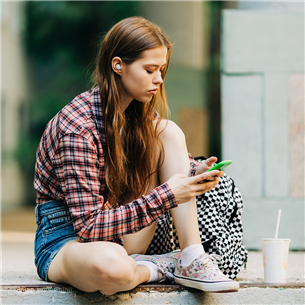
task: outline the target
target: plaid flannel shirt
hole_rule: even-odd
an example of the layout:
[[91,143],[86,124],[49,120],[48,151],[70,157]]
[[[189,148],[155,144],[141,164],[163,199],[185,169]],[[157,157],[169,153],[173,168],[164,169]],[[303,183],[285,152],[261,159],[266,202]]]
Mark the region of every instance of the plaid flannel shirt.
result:
[[67,204],[72,217],[74,229],[80,241],[86,242],[93,241],[113,241],[123,245],[122,235],[136,232],[149,225],[159,218],[168,210],[177,206],[176,198],[166,182],[153,190],[149,194],[122,206],[111,207],[106,198],[107,191],[105,179],[105,169],[104,152],[107,146],[102,118],[99,87],[97,87],[78,96],[58,113],[47,125],[37,150],[34,185],[37,192],[37,205],[53,199]]

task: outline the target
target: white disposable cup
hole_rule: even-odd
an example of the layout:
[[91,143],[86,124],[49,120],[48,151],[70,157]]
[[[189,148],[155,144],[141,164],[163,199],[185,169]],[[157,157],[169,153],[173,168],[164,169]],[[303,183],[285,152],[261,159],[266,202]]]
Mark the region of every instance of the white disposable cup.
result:
[[263,263],[264,267],[264,279],[265,283],[286,283],[287,268],[289,248],[290,239],[263,238],[262,241]]

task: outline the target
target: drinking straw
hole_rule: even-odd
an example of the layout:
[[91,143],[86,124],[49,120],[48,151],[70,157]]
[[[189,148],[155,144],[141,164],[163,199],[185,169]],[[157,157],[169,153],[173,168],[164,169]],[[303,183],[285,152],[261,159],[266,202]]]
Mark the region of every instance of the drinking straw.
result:
[[281,215],[281,208],[278,212],[277,224],[276,224],[275,239],[279,238],[278,237],[278,233],[280,221]]

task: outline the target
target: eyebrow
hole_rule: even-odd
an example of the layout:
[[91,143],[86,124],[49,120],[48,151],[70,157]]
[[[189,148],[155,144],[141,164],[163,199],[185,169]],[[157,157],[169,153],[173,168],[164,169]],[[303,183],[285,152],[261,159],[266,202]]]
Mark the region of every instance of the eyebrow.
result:
[[[159,66],[160,65],[153,64],[145,64],[144,66],[156,67],[157,69]],[[161,64],[161,67],[165,66],[166,64],[165,62],[162,66]]]

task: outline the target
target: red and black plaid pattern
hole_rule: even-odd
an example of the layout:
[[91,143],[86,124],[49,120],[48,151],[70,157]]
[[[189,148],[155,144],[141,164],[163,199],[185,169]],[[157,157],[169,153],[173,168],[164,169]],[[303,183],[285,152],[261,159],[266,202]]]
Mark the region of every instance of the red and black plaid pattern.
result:
[[107,189],[105,181],[105,164],[103,152],[106,148],[106,141],[102,118],[99,89],[97,87],[78,96],[58,113],[48,124],[43,135],[37,151],[34,186],[37,191],[37,204],[52,200],[62,201],[68,205],[72,218],[75,231],[80,241],[98,241],[103,240],[113,241],[123,244],[122,235],[134,233],[151,224],[162,216],[167,210],[177,206],[176,200],[167,183],[165,183],[151,191],[148,195],[133,201],[125,206],[110,207],[107,201]]

